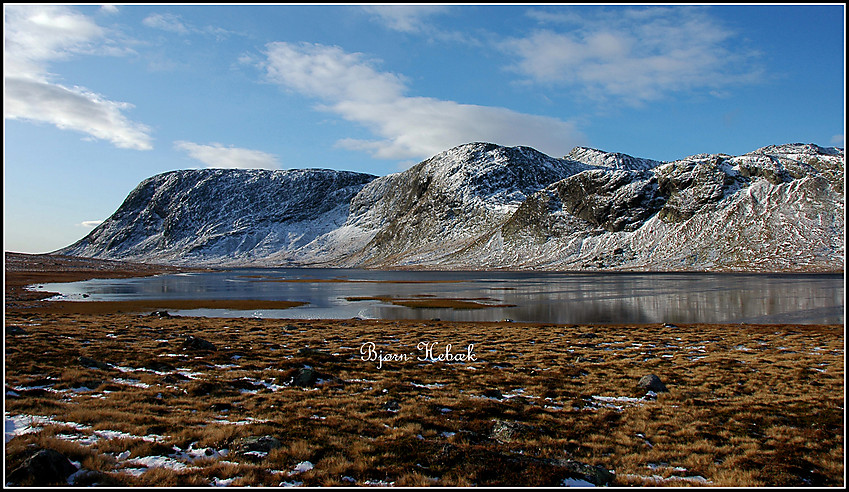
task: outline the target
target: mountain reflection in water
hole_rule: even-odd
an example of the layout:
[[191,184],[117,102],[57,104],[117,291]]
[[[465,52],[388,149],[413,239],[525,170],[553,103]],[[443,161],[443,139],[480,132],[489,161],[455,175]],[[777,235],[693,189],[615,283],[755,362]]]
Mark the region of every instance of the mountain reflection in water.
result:
[[[246,311],[204,310],[177,311],[171,314],[199,316],[340,319],[355,317],[385,319],[440,319],[448,321],[497,321],[507,319],[523,322],[559,323],[759,323],[842,324],[844,320],[843,274],[770,274],[480,272],[390,271],[335,269],[238,269],[205,273],[187,273],[124,279],[98,279],[79,282],[40,285],[37,290],[60,292],[64,298],[83,300],[194,299],[238,299],[304,301],[309,305],[283,310]],[[391,304],[394,299],[466,300],[483,305],[480,309],[412,308]]]

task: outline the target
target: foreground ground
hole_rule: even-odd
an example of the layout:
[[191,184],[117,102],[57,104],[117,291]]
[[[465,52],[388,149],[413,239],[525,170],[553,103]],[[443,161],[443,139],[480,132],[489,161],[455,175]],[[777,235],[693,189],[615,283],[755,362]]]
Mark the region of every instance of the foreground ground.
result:
[[[83,486],[333,485],[538,486],[577,485],[844,486],[844,326],[766,325],[638,325],[634,326],[536,325],[513,323],[453,323],[437,321],[289,320],[180,318],[149,312],[76,312],[67,306],[58,311],[22,291],[24,271],[10,274],[7,268],[5,357],[6,484],[36,484],[40,477],[27,475],[24,464],[38,449],[55,449],[73,463],[73,473],[61,483]],[[669,391],[638,389],[641,376],[656,374]],[[448,343],[452,354],[474,355],[474,360],[444,360]],[[370,346],[385,360],[368,360]],[[430,355],[419,349],[422,342],[434,344]]]

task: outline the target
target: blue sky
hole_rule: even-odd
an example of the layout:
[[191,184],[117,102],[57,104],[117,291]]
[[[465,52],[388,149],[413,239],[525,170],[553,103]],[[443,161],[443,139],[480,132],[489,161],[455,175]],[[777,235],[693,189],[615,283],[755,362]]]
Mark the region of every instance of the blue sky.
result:
[[168,170],[209,167],[328,168],[384,175],[397,172],[453,146],[474,141],[530,146],[555,157],[579,145],[659,160],[673,160],[699,153],[742,154],[767,145],[798,142],[843,147],[845,135],[845,8],[843,4],[801,5],[399,5],[4,5],[4,250],[48,253],[79,239],[114,212],[139,181]]

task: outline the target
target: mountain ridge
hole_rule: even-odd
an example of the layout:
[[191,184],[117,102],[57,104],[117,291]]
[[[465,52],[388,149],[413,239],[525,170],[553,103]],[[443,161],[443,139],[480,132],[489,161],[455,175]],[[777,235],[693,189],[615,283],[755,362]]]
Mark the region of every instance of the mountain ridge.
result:
[[381,177],[344,171],[320,170],[192,170],[167,172],[142,181],[116,212],[87,236],[57,253],[77,256],[134,261],[144,260],[184,266],[303,266],[378,268],[688,271],[843,271],[844,262],[844,150],[800,143],[765,146],[743,155],[697,154],[667,163],[578,146],[561,159],[549,156],[529,147],[505,147],[483,141],[450,148],[404,171]]

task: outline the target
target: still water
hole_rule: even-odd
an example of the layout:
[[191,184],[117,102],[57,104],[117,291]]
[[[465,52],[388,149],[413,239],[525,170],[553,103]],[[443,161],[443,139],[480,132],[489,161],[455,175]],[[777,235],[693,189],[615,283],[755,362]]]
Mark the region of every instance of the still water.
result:
[[[657,323],[661,322],[843,324],[844,320],[844,279],[842,274],[719,274],[697,273],[551,273],[529,272],[422,272],[333,269],[237,269],[207,273],[186,273],[127,279],[100,279],[69,283],[41,284],[36,289],[62,293],[63,298],[74,300],[207,299],[280,300],[308,302],[305,306],[283,310],[240,311],[200,309],[170,312],[178,316],[347,319],[355,317],[381,319],[438,319],[456,321],[497,321],[507,319],[523,322],[569,323]],[[489,306],[511,306],[479,309],[413,308],[390,304],[389,299],[463,299]],[[354,297],[383,298],[364,300],[345,300]]]

